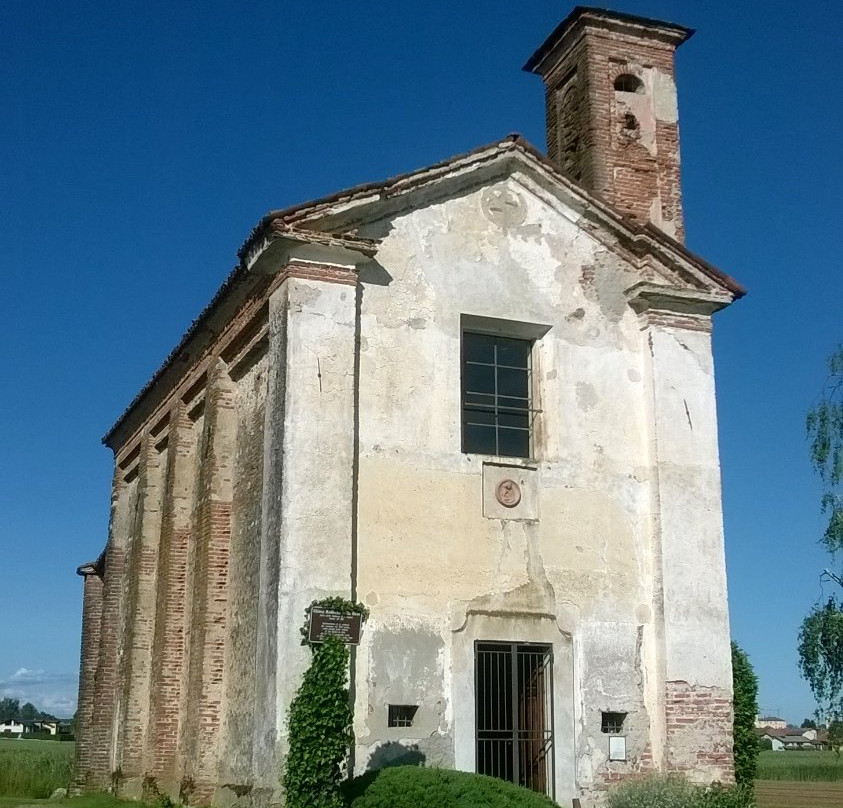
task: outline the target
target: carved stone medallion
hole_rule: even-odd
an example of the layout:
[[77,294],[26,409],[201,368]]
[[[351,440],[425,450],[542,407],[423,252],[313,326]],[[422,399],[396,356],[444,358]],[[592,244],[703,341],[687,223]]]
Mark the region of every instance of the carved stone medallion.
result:
[[505,479],[498,484],[495,491],[497,501],[505,507],[512,508],[518,505],[521,500],[521,490],[518,484],[514,481],[510,479]]
[[481,195],[481,208],[485,216],[492,222],[501,227],[515,227],[524,223],[527,215],[526,205],[519,194],[509,188],[486,188]]

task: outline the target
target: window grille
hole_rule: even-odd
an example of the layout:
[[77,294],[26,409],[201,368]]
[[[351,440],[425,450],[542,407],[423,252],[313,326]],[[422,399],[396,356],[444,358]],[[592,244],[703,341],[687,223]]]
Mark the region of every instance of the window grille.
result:
[[537,411],[532,406],[532,372],[531,363],[532,341],[470,332],[464,332],[462,347],[462,452],[526,458],[530,456],[533,421]]
[[418,705],[396,705],[390,704],[388,707],[388,727],[409,727],[413,726],[414,717],[418,709]]
[[476,748],[476,772],[510,781],[553,797],[553,765],[552,655],[551,646],[513,643],[478,643],[475,648]]
[[612,712],[601,712],[601,729],[602,733],[617,734],[623,730],[623,724],[626,717],[626,713]]

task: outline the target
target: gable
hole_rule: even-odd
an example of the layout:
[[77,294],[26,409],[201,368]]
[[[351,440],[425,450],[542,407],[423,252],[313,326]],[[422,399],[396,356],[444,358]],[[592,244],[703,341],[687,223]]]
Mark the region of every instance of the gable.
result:
[[[268,214],[240,250],[241,259],[248,263],[256,261],[255,249],[267,228],[280,226],[310,229],[328,233],[359,234],[378,239],[388,231],[389,222],[414,210],[438,204],[485,187],[491,187],[505,178],[513,177],[533,194],[639,271],[641,283],[670,287],[682,295],[697,295],[711,303],[710,312],[723,307],[746,293],[738,283],[651,225],[642,226],[625,217],[577,185],[519,136],[511,136],[505,140],[427,168],[377,184],[360,186],[302,206]],[[502,210],[500,216],[506,218],[507,213]]]

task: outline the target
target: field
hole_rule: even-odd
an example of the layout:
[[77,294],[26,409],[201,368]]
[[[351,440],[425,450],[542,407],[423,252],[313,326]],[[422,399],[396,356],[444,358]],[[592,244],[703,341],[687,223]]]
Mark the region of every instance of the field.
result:
[[70,781],[75,743],[68,742],[10,739],[5,739],[0,744],[0,797],[20,797],[43,798],[49,797],[53,790],[60,787],[67,787]]
[[833,752],[795,751],[764,751],[759,754],[757,780],[766,780],[823,782],[843,782],[843,757]]
[[843,805],[843,758],[832,752],[781,752],[765,751],[760,754],[758,764],[758,779],[756,783],[756,795],[759,808],[836,808]]
[[[759,808],[831,808],[843,805],[843,758],[832,752],[779,752],[765,751],[760,754],[756,790]],[[68,742],[4,739],[0,744],[0,808],[6,808],[48,797],[55,788],[66,787],[70,781],[75,743]],[[79,808],[116,808],[122,804],[112,797],[102,796],[66,800],[63,805]]]

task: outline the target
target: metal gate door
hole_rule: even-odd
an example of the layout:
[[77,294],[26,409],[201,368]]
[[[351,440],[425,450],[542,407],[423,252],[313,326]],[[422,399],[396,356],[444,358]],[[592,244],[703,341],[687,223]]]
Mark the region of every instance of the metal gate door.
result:
[[479,773],[495,776],[553,796],[552,650],[549,645],[510,643],[477,643],[475,648],[476,768]]

